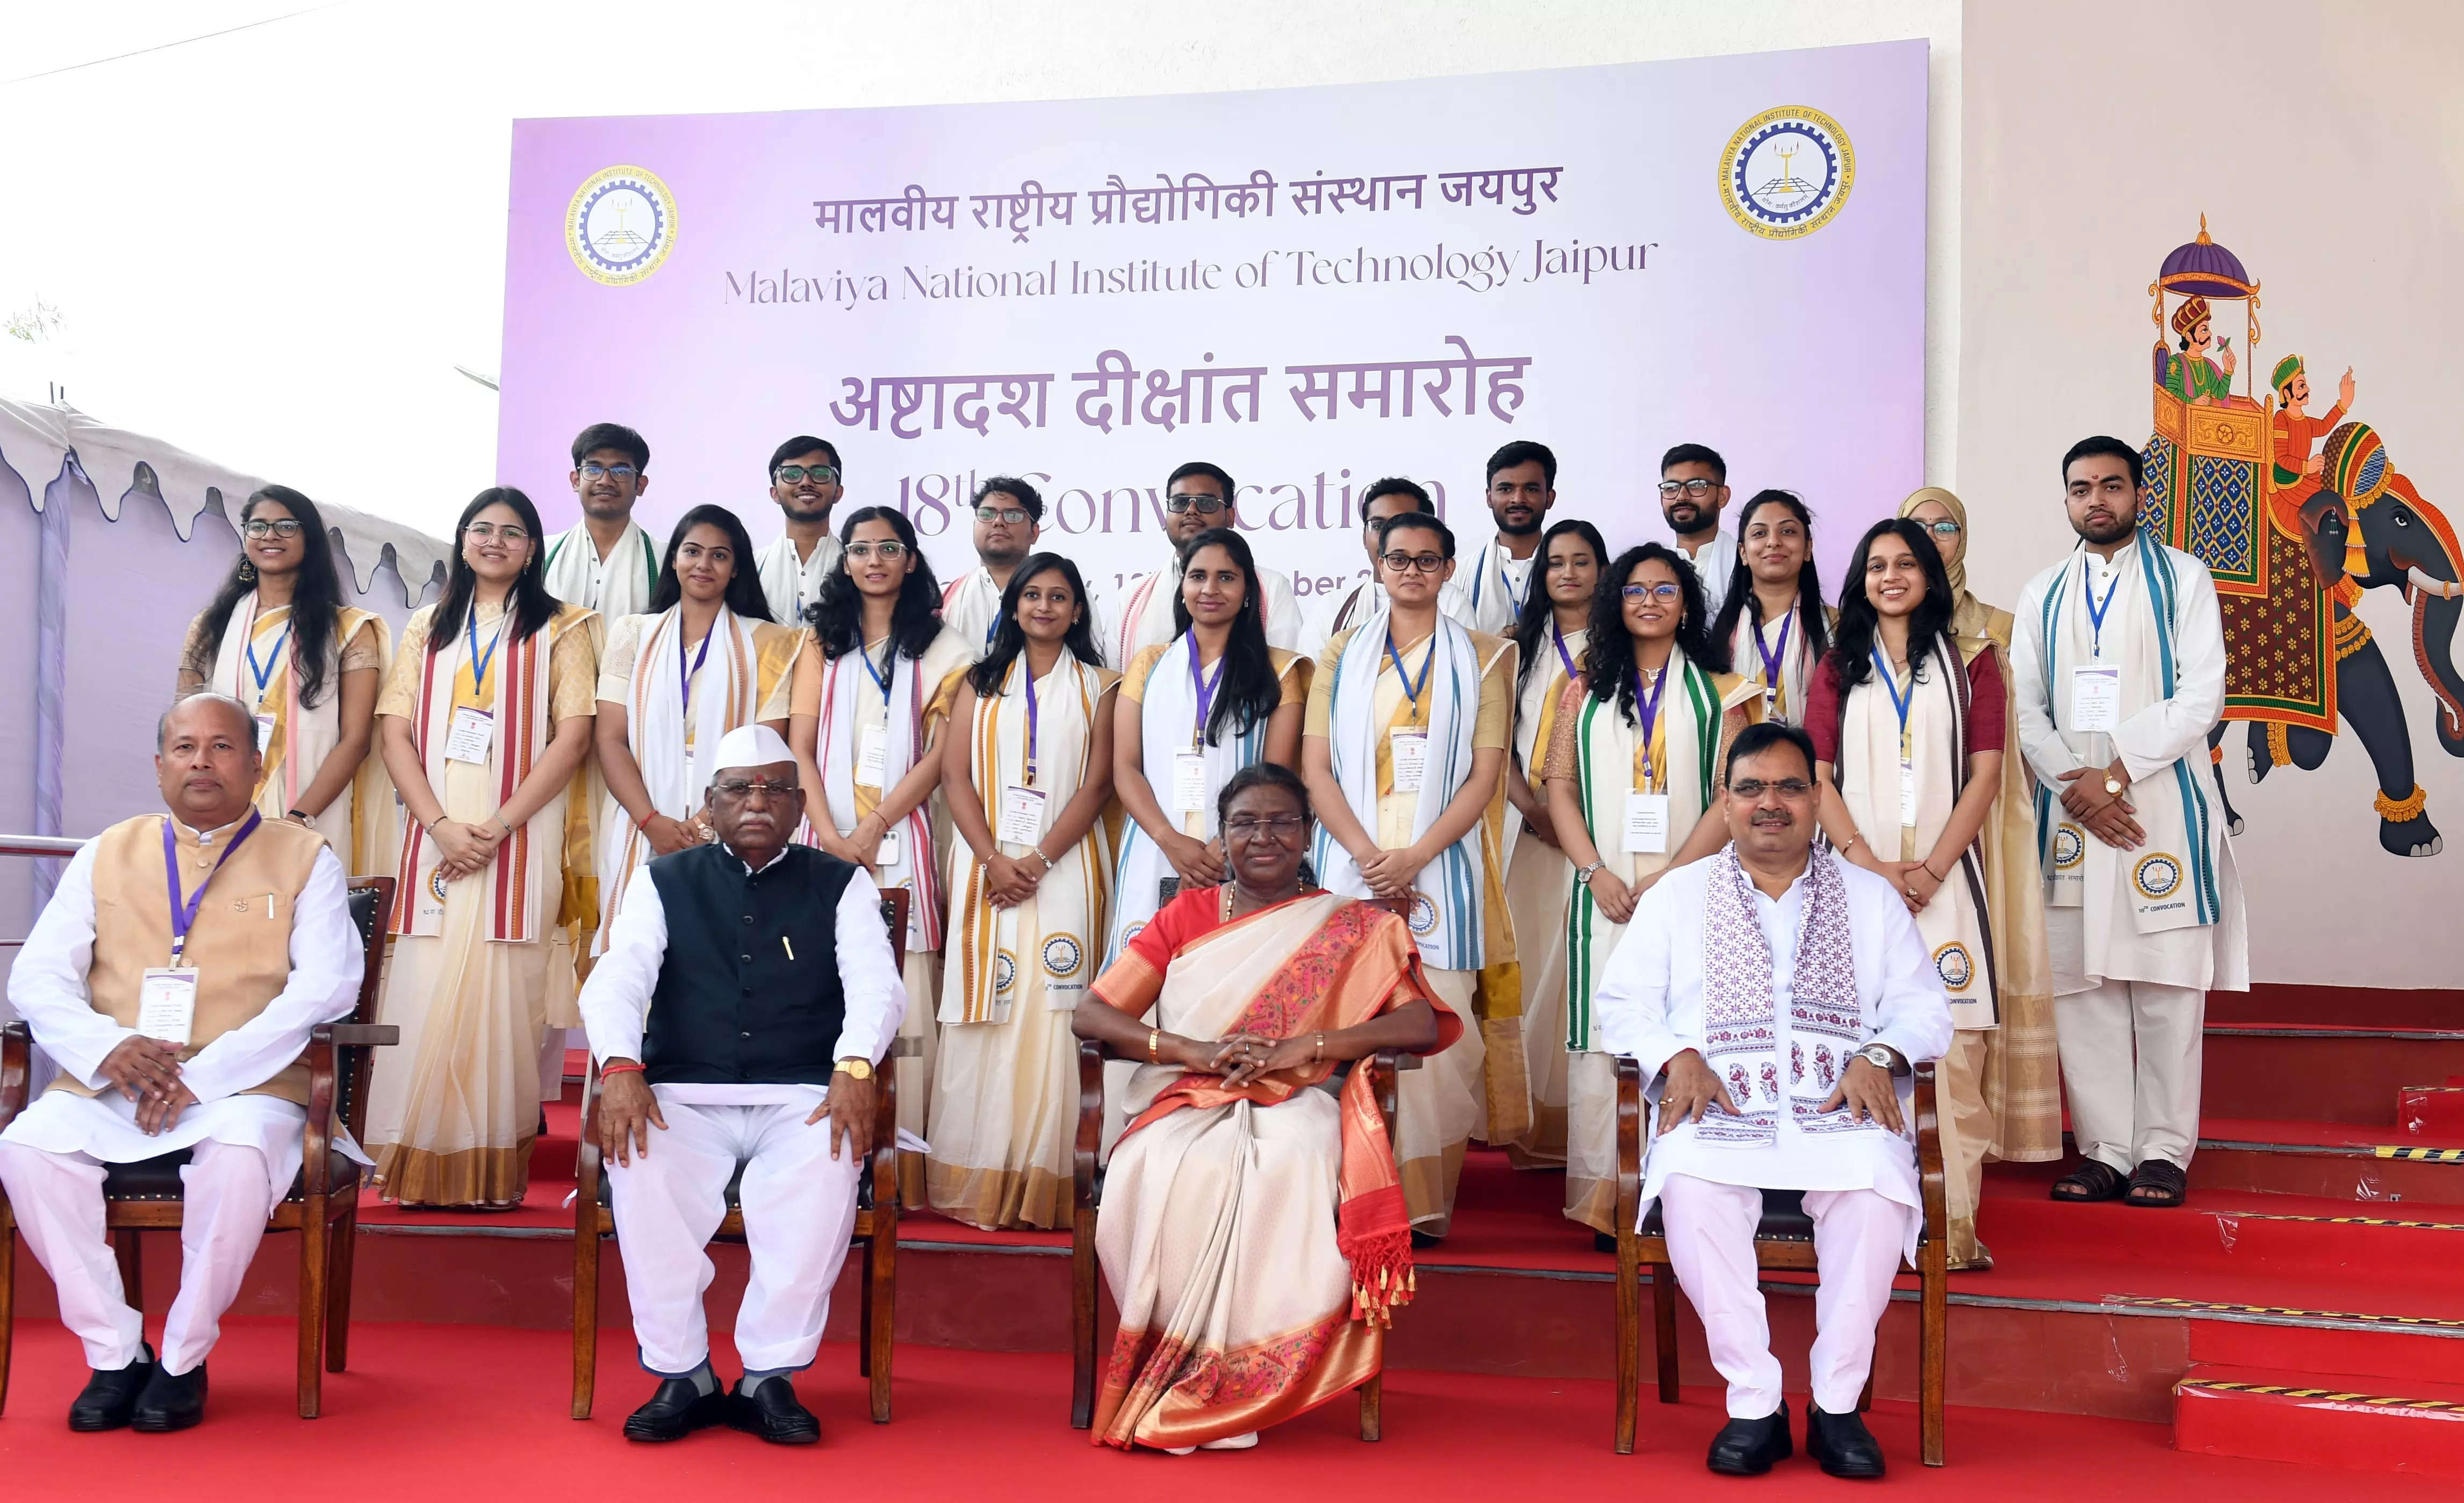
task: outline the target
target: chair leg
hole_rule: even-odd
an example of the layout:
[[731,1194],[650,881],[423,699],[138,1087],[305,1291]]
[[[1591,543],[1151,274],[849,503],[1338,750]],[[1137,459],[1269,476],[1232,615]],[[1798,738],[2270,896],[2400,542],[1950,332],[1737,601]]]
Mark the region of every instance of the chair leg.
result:
[[1614,1453],[1626,1456],[1633,1453],[1638,1419],[1640,1356],[1639,1282],[1630,1239],[1621,1236],[1616,1302],[1616,1407],[1614,1419]]
[[298,1377],[298,1412],[302,1419],[317,1419],[320,1411],[329,1281],[329,1255],[331,1249],[328,1196],[311,1193],[301,1205],[297,1350]]
[[1072,1257],[1073,1263],[1072,1337],[1073,1381],[1070,1423],[1074,1429],[1090,1428],[1096,1383],[1097,1303],[1093,1209],[1081,1207],[1074,1214]]
[[356,1252],[358,1205],[355,1192],[344,1214],[332,1224],[325,1337],[325,1371],[338,1374],[347,1369],[353,1275]]
[[1382,1440],[1382,1366],[1381,1371],[1368,1379],[1359,1388],[1360,1423],[1360,1438],[1365,1443],[1375,1443]]
[[1924,1466],[1940,1467],[1946,1463],[1946,1426],[1947,1281],[1944,1256],[1938,1250],[1929,1252],[1922,1278],[1921,1300],[1921,1455]]
[[571,1419],[586,1422],[591,1416],[595,1394],[596,1341],[601,1255],[601,1241],[594,1218],[586,1214],[577,1220],[571,1321],[573,1375]]
[[868,1243],[865,1274],[867,1281],[864,1306],[868,1326],[865,1341],[872,1420],[876,1424],[888,1424],[891,1417],[891,1383],[895,1333],[895,1290],[897,1220],[894,1209]]
[[1673,1268],[1666,1264],[1653,1264],[1650,1269],[1653,1292],[1655,1337],[1660,1402],[1672,1404],[1680,1402],[1679,1368],[1676,1308],[1677,1290]]
[[14,1262],[15,1232],[12,1225],[0,1225],[0,1412],[4,1412],[9,1381],[13,1334]]
[[145,1314],[143,1291],[142,1229],[126,1227],[113,1229],[111,1236],[123,1288],[123,1298],[130,1308],[142,1316]]
[[874,1312],[872,1294],[873,1238],[868,1234],[861,1247],[861,1285],[859,1306],[859,1375],[869,1379],[871,1372],[871,1353]]

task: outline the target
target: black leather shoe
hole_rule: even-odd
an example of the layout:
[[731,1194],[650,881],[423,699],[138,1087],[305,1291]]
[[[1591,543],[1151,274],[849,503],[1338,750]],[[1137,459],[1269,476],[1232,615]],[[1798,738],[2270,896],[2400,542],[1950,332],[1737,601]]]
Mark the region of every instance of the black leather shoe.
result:
[[1706,1462],[1712,1471],[1732,1475],[1758,1475],[1768,1472],[1775,1463],[1793,1455],[1789,1411],[1784,1402],[1772,1415],[1757,1420],[1731,1419],[1713,1438]]
[[141,1346],[140,1357],[120,1370],[94,1370],[87,1384],[73,1403],[67,1420],[72,1432],[102,1432],[127,1426],[141,1396],[155,1373],[157,1364],[150,1347]]
[[627,1418],[622,1430],[628,1441],[664,1442],[678,1440],[691,1432],[721,1423],[727,1417],[727,1392],[715,1387],[710,1394],[700,1394],[690,1378],[664,1378],[650,1399]]
[[130,1421],[132,1428],[141,1433],[169,1433],[197,1426],[203,1418],[208,1391],[207,1365],[202,1361],[188,1373],[173,1376],[157,1366],[136,1403]]
[[1858,1413],[1832,1415],[1810,1404],[1808,1419],[1807,1452],[1831,1476],[1846,1478],[1880,1478],[1885,1473],[1885,1464],[1881,1448]]
[[784,1376],[774,1376],[758,1384],[751,1395],[730,1394],[727,1422],[732,1427],[751,1433],[770,1443],[784,1445],[810,1445],[820,1441],[820,1427],[816,1417],[799,1403],[790,1382]]

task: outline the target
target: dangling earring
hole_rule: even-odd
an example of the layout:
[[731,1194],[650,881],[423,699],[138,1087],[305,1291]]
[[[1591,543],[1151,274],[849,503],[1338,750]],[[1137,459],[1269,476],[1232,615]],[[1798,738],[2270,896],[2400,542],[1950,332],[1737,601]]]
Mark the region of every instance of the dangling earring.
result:
[[257,571],[252,560],[243,555],[237,570],[237,578],[244,583],[253,583],[257,577]]

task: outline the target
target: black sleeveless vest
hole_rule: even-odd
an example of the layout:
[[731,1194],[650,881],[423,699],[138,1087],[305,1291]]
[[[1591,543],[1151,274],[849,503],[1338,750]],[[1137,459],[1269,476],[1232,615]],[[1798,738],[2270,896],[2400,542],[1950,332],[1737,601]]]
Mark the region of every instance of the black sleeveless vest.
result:
[[724,845],[712,843],[656,858],[646,868],[658,892],[668,925],[667,948],[648,1015],[643,1059],[649,1083],[827,1085],[846,1007],[834,941],[838,905],[855,868],[814,848],[791,845],[772,866],[755,874]]

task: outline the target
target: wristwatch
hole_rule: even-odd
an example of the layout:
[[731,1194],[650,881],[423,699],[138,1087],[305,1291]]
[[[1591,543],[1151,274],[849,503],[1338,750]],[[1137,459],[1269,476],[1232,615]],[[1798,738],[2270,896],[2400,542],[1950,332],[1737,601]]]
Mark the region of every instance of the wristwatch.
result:
[[870,1062],[862,1058],[840,1059],[836,1064],[836,1072],[847,1074],[853,1080],[868,1080],[872,1077],[873,1068]]
[[2125,790],[2123,783],[2108,770],[2103,779],[2103,788],[2109,797],[2118,797]]
[[1603,859],[1576,869],[1574,874],[1578,885],[1587,883],[1590,876],[1605,869],[1606,864]]
[[1897,1074],[1903,1069],[1903,1061],[1898,1052],[1886,1045],[1875,1041],[1856,1050],[1856,1056],[1863,1059],[1889,1074]]

